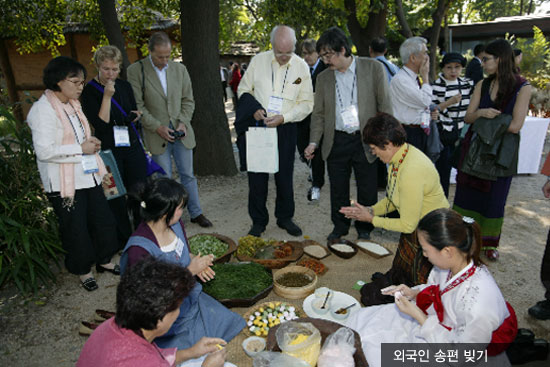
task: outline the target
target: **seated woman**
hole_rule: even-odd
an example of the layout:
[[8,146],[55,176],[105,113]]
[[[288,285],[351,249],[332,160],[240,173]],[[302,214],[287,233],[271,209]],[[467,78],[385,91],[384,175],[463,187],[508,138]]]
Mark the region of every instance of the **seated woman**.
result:
[[195,281],[188,270],[180,266],[150,258],[139,262],[123,275],[117,289],[116,306],[116,316],[102,323],[92,334],[84,346],[76,366],[81,367],[132,367],[136,366],[151,367],[173,366],[188,360],[210,353],[202,363],[202,367],[220,367],[224,365],[226,350],[218,350],[217,344],[226,344],[224,340],[217,338],[203,338],[190,348],[185,350],[169,349],[161,349],[152,341],[167,332],[179,315],[181,303],[193,289]]
[[[391,302],[393,298],[381,296],[380,289],[392,284],[404,284],[411,286],[425,283],[432,266],[422,254],[414,232],[421,218],[432,210],[449,207],[434,164],[423,152],[406,142],[406,132],[400,123],[390,114],[381,113],[368,120],[363,132],[363,142],[370,145],[372,152],[384,163],[388,164],[388,178],[386,192],[386,197],[371,207],[364,207],[359,204],[349,207],[344,207],[339,210],[349,218],[373,223],[374,227],[401,232],[398,248],[391,269],[384,275],[379,273],[374,275],[375,282],[365,285],[361,290],[363,304],[370,305]],[[398,211],[399,218],[386,216],[393,211]]]
[[[210,267],[214,256],[210,254],[203,256],[190,254],[188,243],[181,218],[187,199],[187,195],[183,186],[174,180],[166,178],[161,178],[136,186],[136,192],[131,194],[131,199],[139,202],[141,217],[143,221],[130,238],[121,258],[121,268],[123,272],[140,260],[145,257],[151,256],[186,267],[192,274],[198,276],[203,281],[207,281],[213,278],[215,274]],[[239,315],[231,311],[208,295],[202,292],[202,285],[197,283],[181,305],[180,313],[170,330],[162,336],[157,338],[154,343],[163,348],[176,347],[180,349],[189,348],[204,336],[217,337],[230,342],[246,325],[245,320]]]
[[517,321],[513,309],[504,299],[495,281],[486,267],[479,258],[481,246],[480,227],[471,218],[465,217],[449,209],[438,209],[426,215],[419,223],[417,231],[419,240],[423,253],[434,266],[429,276],[428,283],[411,289],[407,285],[392,286],[382,291],[395,296],[395,304],[376,306],[364,308],[352,315],[347,322],[348,326],[356,330],[361,336],[362,344],[369,366],[381,366],[381,343],[475,343],[487,345],[487,353],[492,366],[510,366],[505,350],[514,339],[517,333]]

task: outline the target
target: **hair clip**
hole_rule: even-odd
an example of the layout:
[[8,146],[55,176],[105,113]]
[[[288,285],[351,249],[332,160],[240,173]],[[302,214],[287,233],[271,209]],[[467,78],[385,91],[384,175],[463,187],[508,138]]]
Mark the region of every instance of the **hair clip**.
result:
[[464,222],[471,225],[471,224],[475,223],[475,222],[474,218],[466,216],[463,216],[462,218],[463,222]]
[[145,201],[141,201],[140,206],[145,209],[146,208],[146,204]]

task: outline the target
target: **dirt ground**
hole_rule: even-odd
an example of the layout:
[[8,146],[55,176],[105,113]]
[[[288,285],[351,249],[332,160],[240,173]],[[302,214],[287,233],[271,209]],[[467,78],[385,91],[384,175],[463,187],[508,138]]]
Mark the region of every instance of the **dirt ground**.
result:
[[[25,298],[17,294],[16,290],[8,287],[0,291],[0,366],[73,366],[86,339],[78,334],[79,323],[83,320],[92,320],[95,308],[114,310],[115,292],[118,281],[117,277],[109,274],[97,274],[99,290],[90,293],[79,287],[77,278],[64,270],[59,274],[57,284],[48,289],[43,289],[37,297]],[[488,264],[505,297],[516,310],[520,327],[532,329],[539,338],[550,339],[550,321],[540,321],[528,316],[527,309],[543,297],[544,291],[539,278],[540,264],[550,223],[550,203],[542,196],[541,187],[546,179],[539,175],[522,175],[514,178],[507,204],[501,243],[501,256],[500,261]],[[199,186],[202,208],[215,225],[211,231],[226,235],[236,240],[247,233],[251,224],[247,211],[247,176],[242,172],[233,177],[199,177]],[[326,237],[332,228],[329,212],[329,186],[323,188],[319,205],[310,205],[306,199],[306,192],[309,187],[307,167],[296,158],[294,180],[296,211],[295,219],[309,238],[324,244]],[[358,279],[368,280],[373,271],[388,269],[391,264],[391,257],[377,260],[361,253],[351,260],[342,260],[333,255],[323,260],[330,270],[320,281],[320,285],[328,284],[357,298],[360,293],[351,290],[351,285]],[[285,240],[293,238],[275,225],[274,213],[274,183],[271,178],[268,206],[272,218],[263,237]],[[245,337],[243,333],[228,345],[228,361],[241,366],[252,366],[251,360],[243,354],[240,343]],[[373,239],[395,250],[397,234],[375,229]],[[201,228],[189,222],[189,217],[185,214],[186,229],[189,235],[203,232]],[[356,240],[356,234],[352,228],[347,239]],[[266,300],[279,299],[277,295],[271,294]],[[242,315],[247,309],[235,309]],[[545,155],[550,147],[547,139]],[[295,300],[296,305],[301,305],[302,300]],[[454,190],[452,186],[451,191],[451,203]],[[230,120],[234,115],[229,111]]]

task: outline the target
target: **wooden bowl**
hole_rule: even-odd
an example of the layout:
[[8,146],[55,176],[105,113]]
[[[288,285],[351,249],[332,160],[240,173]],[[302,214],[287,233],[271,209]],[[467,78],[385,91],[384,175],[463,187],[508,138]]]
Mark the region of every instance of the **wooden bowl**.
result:
[[[374,258],[379,259],[393,254],[392,253],[387,247],[372,241],[368,241],[358,240],[356,245],[358,249]],[[387,253],[382,255],[378,254],[375,252],[371,251],[366,248],[359,245],[360,242],[368,242],[373,243],[383,248],[387,251]]]
[[[299,318],[292,321],[297,322],[310,323],[318,329],[321,335],[321,347],[329,335],[337,331],[342,325],[331,321],[314,318]],[[354,333],[354,345],[356,350],[353,357],[354,357],[355,367],[368,367],[368,364],[362,348],[362,345],[360,336],[357,332],[352,330]],[[277,328],[281,325],[277,325],[269,330],[267,338],[267,350],[270,351],[280,352],[281,350],[277,344],[276,335]]]
[[236,254],[237,258],[241,261],[252,261],[262,265],[270,269],[280,269],[288,265],[289,263],[297,261],[303,254],[303,248],[301,242],[293,241],[280,242],[282,244],[286,243],[292,246],[293,250],[292,254],[288,257],[275,259],[257,259],[252,257]]
[[194,237],[196,236],[203,235],[207,235],[212,236],[227,244],[228,248],[226,252],[222,255],[214,260],[214,263],[227,263],[230,259],[232,254],[237,250],[237,246],[235,242],[230,238],[226,236],[215,233],[200,233],[190,237],[189,240]]
[[[275,293],[284,298],[291,299],[301,299],[306,297],[314,291],[318,282],[318,278],[314,271],[308,268],[301,266],[295,265],[291,265],[293,266],[288,266],[275,272],[273,275],[274,285],[273,290],[274,288]],[[302,273],[310,277],[311,277],[312,281],[307,285],[300,287],[290,287],[284,286],[278,283],[276,280],[286,273]]]
[[[326,247],[315,241],[311,240],[305,240],[301,242],[304,249],[304,253],[313,258],[320,260],[330,255],[330,251],[328,251]],[[311,253],[306,251],[306,247],[308,247],[309,246],[317,246],[321,248],[325,253],[325,255],[319,257]]]
[[[332,243],[330,240],[327,244],[327,245],[330,251],[334,253],[336,255],[342,258],[347,259],[351,258],[356,255],[358,251],[357,247],[353,242],[343,239],[341,239],[336,242]],[[353,252],[343,252],[338,250],[333,247],[333,246],[337,244],[344,244],[350,246],[353,250]]]

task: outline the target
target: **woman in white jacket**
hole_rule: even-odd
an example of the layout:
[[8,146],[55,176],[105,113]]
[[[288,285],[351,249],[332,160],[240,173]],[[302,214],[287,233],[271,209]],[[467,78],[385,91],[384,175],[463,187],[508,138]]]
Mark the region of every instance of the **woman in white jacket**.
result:
[[109,208],[101,186],[102,178],[106,172],[104,164],[98,154],[101,144],[99,140],[91,135],[90,127],[83,113],[78,99],[82,91],[87,71],[80,63],[67,57],[60,56],[50,61],[44,70],[43,81],[47,89],[38,101],[34,103],[28,115],[27,119],[32,131],[33,143],[43,186],[58,218],[62,244],[65,251],[65,265],[68,271],[79,276],[83,287],[89,291],[97,289],[97,284],[90,268],[95,262],[98,273],[106,271],[119,275],[119,267],[111,262],[111,257],[117,250],[116,224]]

